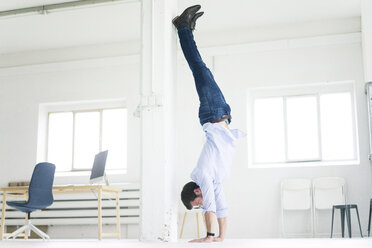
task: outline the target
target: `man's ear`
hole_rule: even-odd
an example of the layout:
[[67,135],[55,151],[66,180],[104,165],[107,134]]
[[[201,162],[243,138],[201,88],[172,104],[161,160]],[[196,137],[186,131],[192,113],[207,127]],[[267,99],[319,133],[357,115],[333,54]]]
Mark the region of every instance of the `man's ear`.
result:
[[194,188],[194,192],[197,196],[201,195],[201,189],[199,188],[195,189]]

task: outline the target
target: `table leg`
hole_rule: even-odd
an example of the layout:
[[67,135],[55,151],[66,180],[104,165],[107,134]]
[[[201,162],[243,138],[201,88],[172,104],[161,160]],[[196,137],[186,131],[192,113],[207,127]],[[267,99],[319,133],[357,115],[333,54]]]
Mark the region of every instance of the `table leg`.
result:
[[368,238],[370,235],[371,222],[372,208],[372,198],[370,201],[369,219],[368,224]]
[[120,241],[120,232],[121,234],[120,225],[120,205],[119,196],[119,192],[116,192],[116,217],[117,233],[117,237]]
[[352,237],[351,230],[351,220],[350,213],[350,209],[347,205],[346,210],[346,217],[347,219],[348,233],[350,239]]
[[6,194],[4,191],[3,195],[2,204],[2,208],[1,223],[0,240],[3,240],[3,238],[5,227],[4,228],[5,222],[5,216],[6,200]]
[[196,214],[196,218],[197,228],[197,232],[198,238],[200,238],[199,225],[199,219],[198,218],[199,214],[197,212]]
[[184,226],[187,214],[187,212],[185,211],[183,219],[183,221],[180,233],[180,240],[182,238],[183,230],[184,230]]
[[334,212],[335,208],[333,205],[332,211],[332,215],[331,230],[331,234],[330,238],[332,238],[333,234],[333,230],[334,218]]
[[205,228],[206,229],[207,229],[205,217],[203,213],[200,215],[202,215],[203,221]]
[[98,193],[98,239],[101,240],[102,240],[102,190],[103,189],[99,188]]
[[[28,236],[29,230],[26,229],[24,235],[25,235],[24,238],[26,241],[28,238]],[[28,213],[25,213],[25,225],[29,224],[28,223]]]
[[363,238],[362,230],[361,227],[359,215],[358,208],[356,205],[356,212],[358,220],[358,221],[360,232],[361,237]]
[[341,220],[342,237],[344,238],[345,221],[345,209],[341,208],[340,210]]

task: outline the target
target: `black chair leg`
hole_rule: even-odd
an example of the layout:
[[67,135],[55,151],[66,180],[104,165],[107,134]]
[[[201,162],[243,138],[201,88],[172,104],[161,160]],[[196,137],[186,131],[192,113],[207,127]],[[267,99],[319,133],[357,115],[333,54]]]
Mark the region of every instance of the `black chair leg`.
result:
[[352,236],[351,231],[351,220],[350,213],[350,209],[347,205],[346,210],[346,214],[348,229],[349,238],[353,237]]
[[358,220],[360,232],[361,237],[363,238],[361,226],[360,221],[358,209],[357,205],[356,207],[356,212]]
[[333,205],[332,211],[332,215],[331,230],[331,237],[330,237],[331,239],[333,235],[333,231],[334,217],[334,212],[335,208]]
[[341,223],[342,238],[344,238],[344,234],[345,224],[344,226],[345,222],[344,224],[345,220],[345,209],[340,209]]
[[370,237],[370,233],[371,221],[372,207],[372,198],[370,201],[369,219],[368,224],[368,237]]

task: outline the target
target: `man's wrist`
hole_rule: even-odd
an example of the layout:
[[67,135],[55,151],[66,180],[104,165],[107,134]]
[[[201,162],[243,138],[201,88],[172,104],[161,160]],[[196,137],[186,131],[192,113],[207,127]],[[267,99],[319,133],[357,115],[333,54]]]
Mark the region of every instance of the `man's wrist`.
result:
[[210,240],[212,240],[213,241],[215,237],[211,236],[206,236],[205,239]]

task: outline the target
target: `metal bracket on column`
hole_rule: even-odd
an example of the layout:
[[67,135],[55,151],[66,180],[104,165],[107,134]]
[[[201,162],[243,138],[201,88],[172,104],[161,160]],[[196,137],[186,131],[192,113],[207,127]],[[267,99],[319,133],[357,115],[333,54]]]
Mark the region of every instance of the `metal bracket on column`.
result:
[[154,108],[158,108],[163,106],[163,96],[161,95],[157,95],[153,93],[151,95],[143,96],[141,96],[141,101],[139,105],[137,107],[135,112],[133,113],[135,117],[136,117],[140,118],[143,111],[148,110],[148,111]]

